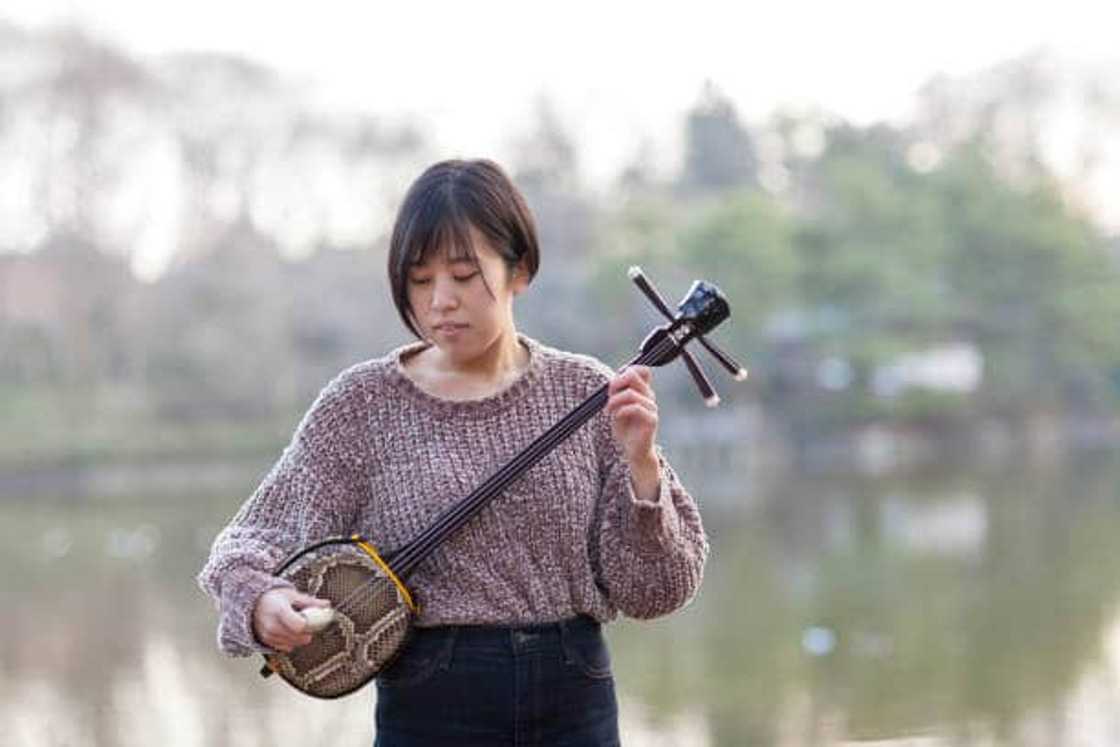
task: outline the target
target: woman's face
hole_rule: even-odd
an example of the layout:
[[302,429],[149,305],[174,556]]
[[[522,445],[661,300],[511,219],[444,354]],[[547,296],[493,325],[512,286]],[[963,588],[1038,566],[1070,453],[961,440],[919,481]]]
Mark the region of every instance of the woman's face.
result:
[[510,272],[503,259],[479,231],[471,227],[471,236],[477,264],[468,257],[449,259],[449,251],[436,251],[424,263],[411,266],[408,277],[408,299],[421,334],[456,361],[465,362],[480,357],[492,348],[503,336],[513,334],[515,329],[512,313],[512,298],[528,286],[526,272]]

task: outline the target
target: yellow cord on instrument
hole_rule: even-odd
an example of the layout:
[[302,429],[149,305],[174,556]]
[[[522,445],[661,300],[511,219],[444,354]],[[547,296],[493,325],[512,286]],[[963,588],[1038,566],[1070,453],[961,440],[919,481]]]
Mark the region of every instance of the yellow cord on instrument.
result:
[[351,537],[360,548],[368,554],[371,558],[385,573],[398,589],[402,596],[408,608],[415,614],[419,614],[419,610],[417,606],[414,602],[409,591],[404,584],[380,556],[375,548],[358,534],[355,534]]

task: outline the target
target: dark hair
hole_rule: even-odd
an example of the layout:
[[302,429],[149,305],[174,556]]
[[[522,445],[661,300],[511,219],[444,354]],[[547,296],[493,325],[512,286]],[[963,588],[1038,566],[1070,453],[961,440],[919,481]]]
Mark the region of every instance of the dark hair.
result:
[[477,262],[469,233],[472,226],[485,236],[511,270],[519,263],[523,263],[531,281],[539,267],[539,249],[533,217],[523,197],[503,170],[489,159],[443,161],[430,166],[410,187],[398,212],[391,237],[388,258],[388,272],[394,303],[406,327],[420,338],[407,292],[409,267],[424,261],[435,252],[446,249],[452,258],[467,257]]

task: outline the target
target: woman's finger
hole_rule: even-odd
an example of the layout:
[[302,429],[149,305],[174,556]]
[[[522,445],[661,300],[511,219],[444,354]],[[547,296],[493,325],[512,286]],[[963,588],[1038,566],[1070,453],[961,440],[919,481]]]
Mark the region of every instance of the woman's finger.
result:
[[626,389],[612,396],[608,401],[607,406],[608,412],[612,412],[623,406],[635,403],[639,403],[655,409],[657,405],[652,398],[645,395],[632,389]]
[[332,606],[330,600],[316,597],[307,594],[301,593],[292,598],[292,604],[296,610],[301,610],[308,607],[322,607],[324,608]]
[[656,411],[639,403],[635,403],[624,406],[616,412],[615,419],[627,424],[637,422],[655,424],[657,423],[657,415]]
[[629,387],[633,387],[643,391],[653,392],[650,384],[652,377],[650,369],[644,366],[631,366],[611,379],[609,386],[609,392],[613,393]]
[[310,642],[311,636],[307,634],[301,634],[297,635],[291,633],[281,626],[277,625],[269,628],[263,631],[262,640],[265,644],[277,650],[288,652],[297,647]]
[[640,405],[651,412],[656,413],[658,409],[656,402],[651,398],[633,389],[625,389],[614,395],[609,399],[606,408],[609,415],[612,416],[621,409],[627,406],[636,404]]

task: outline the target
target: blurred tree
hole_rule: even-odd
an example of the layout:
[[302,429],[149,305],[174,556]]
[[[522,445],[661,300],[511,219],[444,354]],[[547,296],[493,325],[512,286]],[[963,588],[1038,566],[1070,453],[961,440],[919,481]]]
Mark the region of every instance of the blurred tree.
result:
[[800,260],[794,249],[795,222],[792,215],[774,199],[757,190],[729,191],[694,205],[677,235],[677,250],[674,258],[681,271],[691,277],[703,277],[717,282],[733,303],[734,321],[720,335],[730,340],[731,347],[747,357],[761,352],[763,332],[768,319],[775,313],[798,307],[801,303],[797,281],[800,271]]
[[1110,170],[1117,168],[1116,150],[1120,140],[1120,90],[1109,70],[1060,57],[1051,51],[1038,50],[963,77],[936,76],[920,89],[914,127],[919,142],[945,153],[967,143],[979,144],[1002,179],[1023,187],[1040,186],[1058,179],[1065,200],[1085,213],[1106,208],[1101,197]]
[[1120,340],[1114,323],[1120,318],[1120,267],[1109,257],[1104,240],[1091,224],[1071,214],[1052,183],[1021,191],[998,180],[979,148],[963,148],[934,179],[942,199],[951,252],[947,259],[945,276],[959,329],[966,330],[979,342],[988,362],[984,392],[988,405],[1002,410],[1023,412],[1071,409],[1090,412],[1117,404],[1107,373],[1120,364]]
[[198,260],[178,265],[145,295],[146,305],[142,329],[134,330],[145,352],[144,384],[161,416],[187,421],[220,417],[247,419],[259,417],[278,408],[291,390],[291,336],[286,294],[276,291],[282,286],[283,266],[271,238],[258,233],[249,223],[234,223]]
[[548,98],[540,98],[535,105],[535,119],[530,130],[517,137],[514,144],[513,174],[520,188],[529,192],[538,193],[548,192],[575,193],[580,187],[579,165],[575,141],[564,125],[553,103]]
[[593,253],[595,210],[591,196],[582,189],[576,144],[551,102],[542,98],[536,106],[535,119],[531,129],[515,141],[511,177],[524,195],[535,218],[541,252],[540,271],[533,283],[532,291],[519,297],[519,317],[526,331],[557,346],[586,350],[588,342],[579,335],[581,314],[589,292],[587,280],[588,259]]
[[733,188],[755,184],[757,161],[751,137],[739,120],[733,103],[710,81],[705,84],[699,101],[688,114],[686,120],[684,169],[680,179],[682,189],[691,192],[700,192]]
[[906,163],[904,135],[884,127],[860,130],[843,125],[830,132],[828,149],[807,175],[805,188],[814,207],[802,217],[797,243],[802,259],[802,282],[804,297],[813,305],[837,308],[850,319],[853,336],[887,342],[892,335],[902,335],[906,344],[913,344],[916,338],[945,336],[950,309],[946,308],[944,282],[941,272],[947,241],[936,194]]
[[987,149],[1003,177],[1021,183],[1036,179],[1047,171],[1042,140],[1045,120],[1060,91],[1053,59],[1042,52],[1033,52],[961,79],[943,75],[936,76],[923,86],[920,92],[916,130],[921,136],[944,151],[949,151],[966,142],[979,142]]
[[652,190],[656,187],[657,178],[653,164],[655,148],[654,144],[647,138],[643,138],[636,146],[633,155],[619,173],[617,180],[617,189],[622,194],[639,194]]
[[40,139],[26,141],[33,149],[35,163],[30,181],[35,185],[33,204],[47,233],[81,237],[81,244],[92,249],[128,255],[136,238],[135,227],[117,219],[128,164],[145,145],[145,120],[150,117],[158,97],[158,85],[145,67],[116,48],[100,42],[75,29],[62,29],[49,33],[39,54],[42,62],[31,78],[8,94],[21,120],[32,120]]
[[[1109,321],[1120,317],[1120,274],[1097,230],[1066,208],[1053,183],[1037,178],[1028,186],[1010,184],[998,173],[982,143],[961,144],[935,170],[915,169],[911,159],[913,135],[881,127],[863,131],[846,128],[831,131],[829,148],[810,174],[813,211],[804,218],[797,242],[803,257],[803,290],[812,304],[837,310],[846,321],[843,334],[834,332],[818,342],[821,355],[846,355],[863,374],[901,353],[955,340],[978,344],[986,362],[981,403],[986,408],[1019,413],[1075,406],[1088,409],[1106,404],[1112,396],[1108,375],[1120,359],[1120,343]],[[935,405],[946,416],[955,412],[941,399]],[[905,412],[892,403],[886,411]]]
[[603,250],[596,258],[594,277],[598,307],[609,310],[593,332],[603,340],[602,345],[619,357],[633,348],[632,338],[649,329],[650,322],[661,319],[642,296],[621,278],[621,269],[629,265],[641,265],[672,306],[697,277],[716,282],[728,296],[732,306],[732,321],[712,335],[756,365],[762,382],[766,365],[756,357],[763,354],[763,333],[768,319],[774,314],[798,306],[799,259],[793,245],[795,223],[790,212],[762,191],[742,189],[675,201],[668,194],[651,190],[623,201],[618,209],[604,217],[598,241]]
[[255,223],[254,208],[261,191],[268,188],[257,176],[267,155],[284,140],[284,128],[299,114],[294,95],[274,71],[241,58],[210,54],[179,54],[162,61],[158,71],[165,86],[177,94],[168,104],[167,123],[177,148],[182,171],[181,216],[175,262],[191,262],[197,254],[219,246],[212,240],[236,223],[247,225]]
[[128,373],[126,332],[122,301],[133,291],[134,283],[122,258],[105,255],[78,236],[53,233],[33,256],[0,257],[0,348],[6,350],[0,376],[31,388],[55,387],[91,397],[98,386],[121,381]]
[[[594,243],[598,250],[589,260],[588,285],[596,312],[596,323],[585,330],[587,348],[607,360],[620,360],[632,356],[638,336],[647,331],[651,321],[661,319],[623,274],[630,265],[643,266],[655,283],[663,285],[662,291],[668,295],[675,284],[667,285],[662,271],[674,266],[677,225],[686,209],[683,203],[674,201],[666,190],[652,187],[632,192],[601,212],[595,228]],[[672,303],[677,299],[669,297],[667,301]]]

